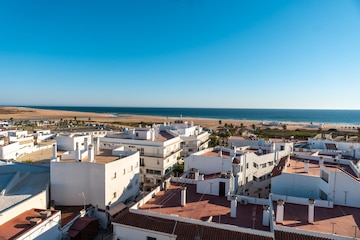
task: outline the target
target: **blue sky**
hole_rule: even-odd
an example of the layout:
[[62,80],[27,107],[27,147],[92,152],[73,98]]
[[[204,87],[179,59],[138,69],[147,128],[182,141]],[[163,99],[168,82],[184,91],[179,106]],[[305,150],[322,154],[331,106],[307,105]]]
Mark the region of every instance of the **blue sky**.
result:
[[241,0],[232,1],[188,0],[75,1],[71,0],[51,1],[13,1],[0,1],[0,105],[112,106],[173,107],[266,108],[343,109],[360,109],[360,1],[338,0],[299,0],[295,1]]

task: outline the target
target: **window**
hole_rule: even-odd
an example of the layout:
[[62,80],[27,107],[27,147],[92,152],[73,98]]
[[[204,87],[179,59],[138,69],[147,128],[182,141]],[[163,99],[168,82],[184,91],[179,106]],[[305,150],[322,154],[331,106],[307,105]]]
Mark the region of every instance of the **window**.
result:
[[139,135],[140,134],[136,132],[135,136],[136,135],[137,138]]
[[146,169],[146,173],[148,174],[161,175],[161,171],[157,170],[150,169]]
[[264,164],[261,164],[261,168],[266,168],[266,163],[262,163]]
[[123,175],[127,174],[126,173],[126,169],[124,167],[123,171]]
[[113,198],[116,198],[117,194],[116,192],[113,192]]
[[141,148],[140,150],[140,154],[143,155],[144,153],[144,148]]
[[320,189],[320,193],[319,196],[320,194],[320,199],[323,200],[328,200],[328,198],[327,194]]
[[248,177],[246,177],[245,183],[248,183]]
[[157,161],[157,165],[161,164],[160,163],[158,159]]
[[269,164],[267,165],[272,166],[273,164],[273,162],[271,161],[267,163]]
[[250,168],[249,167],[249,163],[246,163],[246,169]]
[[117,175],[116,176],[116,172],[114,172],[114,174],[113,178],[115,179]]
[[131,171],[133,171],[133,165],[131,165]]
[[258,168],[258,166],[254,161],[253,166],[254,168]]
[[329,180],[329,174],[322,170],[321,171],[320,175],[321,179],[323,179],[327,184]]
[[158,240],[156,238],[147,236],[147,240]]
[[145,166],[144,163],[144,158],[140,158],[140,166]]

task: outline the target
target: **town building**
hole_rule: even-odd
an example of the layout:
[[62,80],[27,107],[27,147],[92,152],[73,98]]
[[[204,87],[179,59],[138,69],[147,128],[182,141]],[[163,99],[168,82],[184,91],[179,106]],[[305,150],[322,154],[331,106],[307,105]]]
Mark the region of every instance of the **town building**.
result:
[[25,211],[2,224],[0,224],[0,239],[15,239],[19,240],[34,239],[40,240],[57,239],[61,239],[62,235],[60,230],[61,220],[61,216],[60,211],[54,210],[40,209],[32,208]]
[[[222,193],[219,195],[225,196],[229,194],[234,194],[257,197],[267,198],[270,192],[271,187],[270,183],[271,173],[275,165],[284,157],[289,156],[291,149],[290,144],[286,144],[283,150],[276,150],[275,145],[273,144],[268,147],[263,146],[257,150],[253,147],[245,146],[237,148],[223,148],[219,147],[207,149],[193,154],[183,160],[185,164],[184,169],[186,174],[180,178],[187,178],[192,177],[197,181],[198,191],[208,194],[216,193]],[[215,179],[217,179],[217,183],[214,183]]]
[[22,163],[13,162],[9,161],[0,161],[0,225],[1,225],[22,213],[32,208],[47,209],[49,201],[49,182],[50,178],[49,173],[49,167]]
[[[66,158],[58,157],[54,153],[50,166],[51,197],[55,205],[66,206],[85,206],[90,204],[97,207],[94,216],[98,217],[103,228],[106,228],[109,219],[120,211],[139,194],[140,179],[139,178],[140,169],[139,162],[139,153],[132,151],[125,151],[123,147],[111,150],[100,149],[95,152],[92,144],[87,145],[85,140],[85,147],[86,151],[80,151],[79,147],[75,148],[74,158]],[[55,143],[53,152],[57,153]]]
[[297,153],[288,159],[282,159],[282,162],[274,169],[271,181],[272,187],[272,193],[278,195],[296,197],[316,200],[318,204],[321,202],[325,205],[330,207],[336,205],[360,208],[360,204],[358,200],[360,196],[359,188],[360,190],[360,170],[358,161],[354,163],[352,160],[327,157],[316,155],[311,155]]
[[34,136],[30,134],[26,131],[10,130],[6,130],[8,131],[0,131],[0,159],[5,160],[15,160],[19,157],[29,152],[32,152],[34,147]]
[[146,190],[161,183],[164,179],[168,177],[180,158],[181,148],[181,138],[169,131],[161,131],[159,125],[153,125],[152,127],[142,128],[137,128],[126,130],[122,133],[116,134],[109,134],[105,137],[100,139],[100,146],[104,149],[114,149],[123,146],[125,151],[138,151],[140,154],[140,180],[142,184],[142,188]]
[[172,123],[165,123],[160,126],[160,130],[167,130],[175,135],[179,135],[182,141],[181,146],[182,150],[181,155],[182,157],[186,157],[195,152],[208,148],[208,144],[210,140],[209,137],[210,135],[208,131],[204,131],[201,126],[195,126],[192,121],[190,125],[188,122],[180,119],[175,121]]

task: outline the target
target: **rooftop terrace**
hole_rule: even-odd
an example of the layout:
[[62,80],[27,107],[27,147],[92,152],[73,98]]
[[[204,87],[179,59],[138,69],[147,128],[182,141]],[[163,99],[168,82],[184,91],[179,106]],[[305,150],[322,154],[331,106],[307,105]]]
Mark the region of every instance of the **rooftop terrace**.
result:
[[167,191],[161,191],[153,198],[141,207],[141,210],[158,213],[172,215],[176,215],[180,217],[206,221],[212,216],[212,222],[233,225],[246,228],[251,228],[259,230],[270,231],[269,227],[263,226],[262,223],[263,205],[255,205],[249,204],[245,205],[237,204],[237,218],[230,218],[230,210],[231,202],[225,197],[196,193],[196,185],[188,184],[186,185],[187,189],[187,200],[186,204],[183,208],[180,203],[181,197],[181,190],[184,185],[176,184],[171,184]]
[[[329,234],[335,234],[350,237],[355,237],[355,230],[357,233],[356,237],[360,237],[359,227],[360,225],[360,209],[335,205],[333,209],[329,208],[315,207],[314,222],[313,224],[308,223],[308,206],[295,204],[285,203],[284,208],[284,219],[283,224],[277,224],[277,225],[289,227],[298,229],[324,233]],[[276,202],[274,202],[274,209],[276,213]]]
[[[0,227],[0,239],[16,239],[34,227],[30,223],[30,219],[34,218],[41,219],[40,211],[41,212],[45,210],[37,209],[32,209],[27,211],[26,211],[2,225]],[[51,211],[51,214],[48,218],[52,216],[58,212],[59,211]],[[40,220],[43,221],[45,220]]]

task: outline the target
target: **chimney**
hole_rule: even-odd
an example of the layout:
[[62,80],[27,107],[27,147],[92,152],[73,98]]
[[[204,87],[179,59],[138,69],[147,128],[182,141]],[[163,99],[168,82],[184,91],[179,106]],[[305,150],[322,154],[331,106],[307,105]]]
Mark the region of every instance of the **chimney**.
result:
[[218,156],[221,157],[222,157],[222,149],[220,149],[218,153]]
[[313,223],[314,221],[314,210],[315,200],[313,199],[309,199],[308,202],[309,203],[308,210],[308,221],[309,223]]
[[183,208],[186,204],[186,193],[187,187],[183,187],[181,191],[181,206],[183,206]]
[[88,149],[88,138],[86,138],[88,137],[84,138],[84,150],[87,151]]
[[91,143],[88,148],[88,162],[94,162],[94,151],[93,146]]
[[304,172],[307,173],[309,172],[309,162],[310,161],[306,160],[304,162]]
[[194,179],[197,180],[199,179],[199,171],[200,170],[196,169],[194,175],[195,173]]
[[151,137],[151,141],[154,141],[155,139],[155,130],[153,127],[150,131]]
[[57,147],[55,143],[52,145],[52,154],[51,158],[54,159],[58,158],[57,157]]
[[234,194],[231,198],[231,210],[230,217],[235,218],[236,218],[237,212],[237,196],[235,195]]
[[263,208],[263,218],[262,225],[265,226],[269,226],[270,222],[270,207],[268,205],[264,205]]
[[277,202],[277,206],[276,219],[276,223],[281,223],[281,224],[283,223],[284,213],[284,200],[280,199]]
[[75,156],[75,160],[76,162],[80,162],[81,160],[80,154],[81,155],[79,147],[79,143],[77,141],[76,143]]
[[98,137],[96,138],[95,139],[95,147],[94,151],[95,155],[98,155],[100,148],[100,138]]

